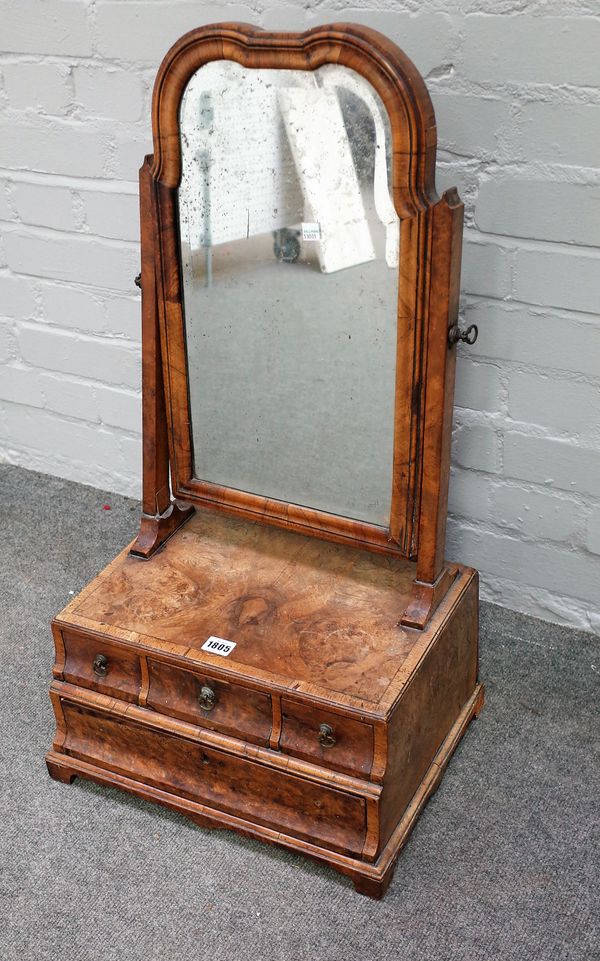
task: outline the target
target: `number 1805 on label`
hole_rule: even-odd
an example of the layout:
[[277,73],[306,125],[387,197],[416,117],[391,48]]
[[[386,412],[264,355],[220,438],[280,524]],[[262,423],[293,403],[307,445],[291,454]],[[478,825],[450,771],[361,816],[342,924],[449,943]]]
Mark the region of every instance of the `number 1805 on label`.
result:
[[206,651],[212,654],[216,654],[222,656],[228,656],[236,646],[236,643],[216,636],[210,636],[201,647],[201,650]]

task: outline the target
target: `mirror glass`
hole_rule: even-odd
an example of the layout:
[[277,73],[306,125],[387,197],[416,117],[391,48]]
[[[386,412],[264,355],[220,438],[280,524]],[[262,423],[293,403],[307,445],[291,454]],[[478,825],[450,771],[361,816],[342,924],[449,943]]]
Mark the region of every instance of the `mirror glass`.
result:
[[230,61],[215,61],[200,68],[188,84],[181,105],[182,176],[178,194],[184,309],[195,478],[382,526],[389,524],[392,479],[399,239],[399,223],[391,198],[391,145],[389,117],[373,87],[355,71],[334,64],[312,71],[248,69]]

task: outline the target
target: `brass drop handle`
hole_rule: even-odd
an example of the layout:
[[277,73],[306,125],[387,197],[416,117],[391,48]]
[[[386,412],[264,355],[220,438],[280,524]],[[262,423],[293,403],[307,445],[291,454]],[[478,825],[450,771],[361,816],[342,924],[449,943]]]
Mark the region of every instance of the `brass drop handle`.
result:
[[98,653],[94,658],[92,665],[93,671],[97,676],[102,677],[106,677],[108,670],[108,658],[104,654]]
[[199,705],[202,710],[207,712],[213,710],[217,702],[217,697],[214,690],[207,686],[202,686],[199,696]]
[[466,330],[462,331],[456,323],[448,329],[448,340],[450,345],[453,345],[460,341],[472,346],[476,341],[478,337],[478,327],[474,324],[470,325]]
[[336,740],[333,728],[328,724],[324,723],[319,726],[318,738],[319,744],[324,748],[328,748],[332,747],[336,744]]

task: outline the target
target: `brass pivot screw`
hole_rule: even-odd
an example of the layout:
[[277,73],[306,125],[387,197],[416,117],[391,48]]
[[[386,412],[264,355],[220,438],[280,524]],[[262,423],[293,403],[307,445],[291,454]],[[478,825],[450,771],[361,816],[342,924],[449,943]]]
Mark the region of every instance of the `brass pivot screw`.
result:
[[450,345],[453,345],[460,341],[472,346],[476,341],[478,337],[478,327],[474,324],[470,325],[466,330],[462,331],[456,323],[448,329],[448,341]]

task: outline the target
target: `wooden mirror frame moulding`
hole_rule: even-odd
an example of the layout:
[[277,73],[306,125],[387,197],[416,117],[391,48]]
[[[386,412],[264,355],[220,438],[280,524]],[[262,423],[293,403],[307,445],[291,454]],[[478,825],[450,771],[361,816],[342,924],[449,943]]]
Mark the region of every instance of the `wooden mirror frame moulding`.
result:
[[[338,23],[319,27],[301,34],[267,32],[246,24],[226,23],[203,26],[184,35],[168,52],[159,69],[154,87],[152,115],[154,150],[140,169],[143,417],[143,496],[141,529],[131,553],[148,559],[194,510],[173,501],[171,496],[300,532],[417,561],[411,602],[399,621],[406,626],[423,628],[457,573],[444,559],[455,358],[448,341],[448,329],[457,321],[462,240],[463,206],[454,188],[438,198],[435,190],[436,130],[433,107],[423,79],[405,53],[378,32],[358,25]],[[393,474],[389,529],[194,479],[178,224],[178,190],[181,174],[179,106],[189,80],[203,64],[224,58],[250,68],[309,70],[331,63],[349,67],[367,79],[379,94],[389,114],[392,134],[392,193],[400,221],[400,248]]]

